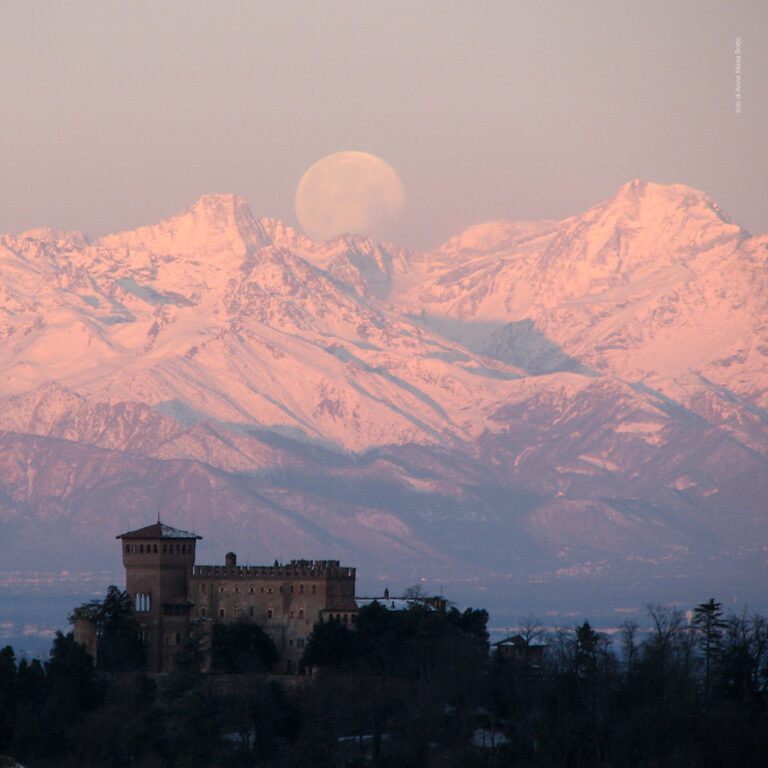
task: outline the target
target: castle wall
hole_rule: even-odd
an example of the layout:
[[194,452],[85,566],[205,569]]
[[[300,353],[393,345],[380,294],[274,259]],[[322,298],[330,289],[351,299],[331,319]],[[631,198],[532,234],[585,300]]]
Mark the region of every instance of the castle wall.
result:
[[343,623],[354,624],[357,612],[354,599],[355,581],[355,568],[340,567],[338,561],[293,561],[285,565],[267,566],[237,566],[228,555],[228,566],[194,566],[190,580],[190,599],[194,604],[193,614],[197,618],[209,618],[216,622],[228,623],[239,620],[251,620],[261,626],[274,641],[285,664],[285,671],[295,671],[302,656],[307,638],[318,619],[336,615]]

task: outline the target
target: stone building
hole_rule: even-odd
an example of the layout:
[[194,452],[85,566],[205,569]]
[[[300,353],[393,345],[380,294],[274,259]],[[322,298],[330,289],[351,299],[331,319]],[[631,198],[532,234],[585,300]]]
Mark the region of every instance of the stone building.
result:
[[[228,553],[222,565],[195,565],[195,546],[201,536],[158,523],[119,535],[126,576],[126,590],[133,599],[136,616],[142,629],[149,672],[164,672],[172,668],[175,655],[189,634],[192,622],[196,620],[210,631],[213,624],[240,620],[256,622],[273,639],[281,656],[282,672],[296,672],[307,638],[318,619],[332,616],[349,625],[356,623],[355,568],[343,567],[336,560],[294,560],[284,565],[276,561],[270,566],[238,565],[235,553]],[[86,645],[94,645],[93,631],[75,616],[75,633]]]
[[521,635],[517,634],[494,643],[493,646],[501,656],[502,658],[511,660],[516,665],[540,668],[543,663],[545,650],[549,647],[546,643],[535,640],[526,641]]

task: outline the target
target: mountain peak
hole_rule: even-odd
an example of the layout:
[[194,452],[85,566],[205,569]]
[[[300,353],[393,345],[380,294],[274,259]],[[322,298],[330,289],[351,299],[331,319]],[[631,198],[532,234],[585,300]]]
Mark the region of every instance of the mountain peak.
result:
[[101,238],[98,244],[109,247],[124,247],[143,250],[165,250],[191,256],[201,253],[209,254],[220,251],[241,256],[271,242],[263,227],[253,215],[245,199],[232,194],[206,194],[182,213],[153,225]]
[[214,193],[201,196],[187,211],[197,215],[221,217],[226,220],[252,215],[246,201],[242,198],[231,193],[221,194]]
[[644,218],[649,216],[653,219],[676,217],[716,221],[732,226],[737,226],[734,222],[713,199],[703,192],[682,184],[662,185],[639,179],[635,179],[623,185],[612,199],[595,208],[622,208],[634,218]]

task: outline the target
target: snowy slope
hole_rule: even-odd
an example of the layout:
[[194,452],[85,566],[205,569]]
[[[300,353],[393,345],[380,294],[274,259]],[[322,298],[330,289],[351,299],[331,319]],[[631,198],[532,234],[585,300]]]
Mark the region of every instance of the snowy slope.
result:
[[[764,565],[768,523],[764,500],[768,487],[768,236],[752,237],[729,219],[707,195],[685,187],[630,182],[612,199],[564,222],[489,222],[471,228],[430,253],[418,253],[352,235],[317,244],[274,219],[259,219],[234,195],[210,195],[166,222],[93,240],[80,233],[42,229],[0,238],[0,530],[17,564],[28,561],[43,528],[65,541],[80,533],[97,548],[103,521],[120,530],[128,516],[138,525],[162,511],[174,525],[196,528],[226,548],[232,537],[252,542],[259,557],[340,556],[384,569],[424,567],[447,574],[482,568],[540,580],[658,572],[680,575],[719,558],[753,579]],[[45,555],[64,566],[67,547],[56,545]]]

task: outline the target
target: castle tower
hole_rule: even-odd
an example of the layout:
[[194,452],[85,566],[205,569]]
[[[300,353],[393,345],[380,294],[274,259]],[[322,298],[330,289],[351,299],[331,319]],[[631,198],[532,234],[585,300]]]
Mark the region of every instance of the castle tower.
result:
[[116,536],[121,540],[123,562],[126,572],[126,590],[133,601],[136,617],[143,630],[149,672],[169,671],[173,658],[187,635],[190,616],[189,581],[194,566],[196,540],[202,538],[195,534],[170,527],[158,521],[158,523]]

